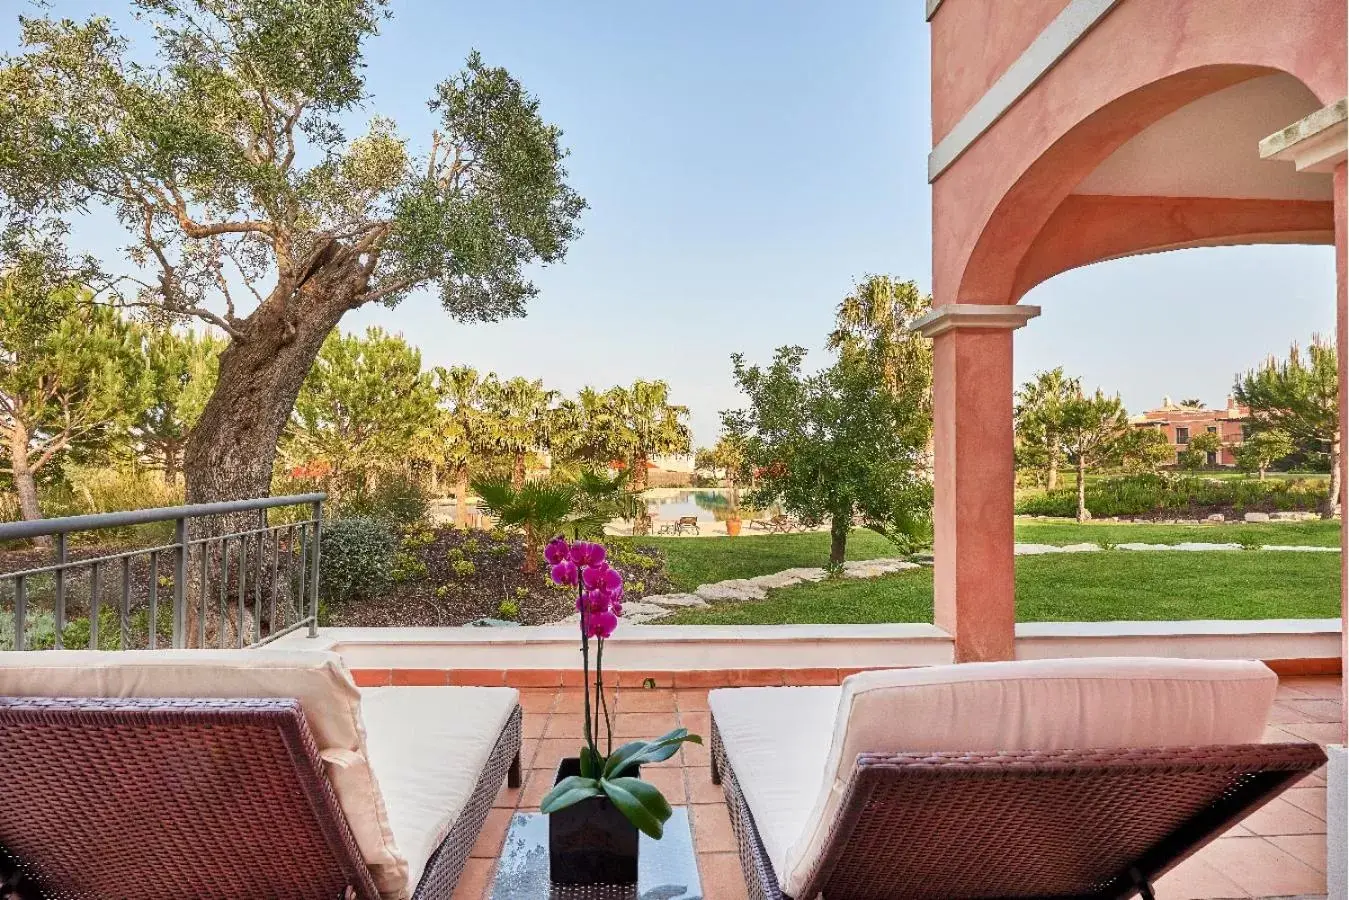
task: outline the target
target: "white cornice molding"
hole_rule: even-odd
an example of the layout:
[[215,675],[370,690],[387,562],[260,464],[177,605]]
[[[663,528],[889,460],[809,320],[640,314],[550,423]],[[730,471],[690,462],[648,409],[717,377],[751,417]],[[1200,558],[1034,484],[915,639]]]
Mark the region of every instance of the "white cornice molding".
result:
[[1262,159],[1292,162],[1298,172],[1330,172],[1349,157],[1349,100],[1344,99],[1316,111],[1280,131],[1261,140],[1258,146]]
[[925,17],[927,21],[931,21],[938,9],[945,0],[926,0],[926,12]]
[[[928,160],[928,181],[933,182],[1004,114],[1122,0],[1071,0],[1068,4],[942,139],[933,147]],[[936,9],[929,2],[929,13]]]
[[930,338],[952,330],[967,328],[1013,330],[1021,328],[1031,319],[1040,315],[1042,309],[1037,306],[1014,304],[949,304],[936,307],[913,322],[912,329]]

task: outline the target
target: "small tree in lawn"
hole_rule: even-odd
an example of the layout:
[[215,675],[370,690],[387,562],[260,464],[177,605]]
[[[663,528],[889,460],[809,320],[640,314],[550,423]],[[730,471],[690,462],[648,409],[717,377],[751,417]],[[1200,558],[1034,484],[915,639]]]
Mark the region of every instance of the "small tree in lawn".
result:
[[1165,434],[1156,428],[1138,428],[1134,427],[1122,437],[1118,446],[1119,463],[1128,471],[1138,473],[1155,473],[1159,467],[1172,461],[1175,457],[1172,447]]
[[1297,448],[1290,435],[1280,429],[1269,429],[1253,433],[1234,451],[1238,466],[1247,473],[1256,472],[1260,481],[1265,480],[1266,472],[1272,464],[1292,454]]
[[1062,366],[1051,370],[1037,373],[1017,391],[1014,413],[1019,462],[1025,465],[1034,465],[1044,471],[1046,489],[1052,491],[1057,488],[1059,470],[1063,455],[1064,412],[1067,404],[1081,393],[1080,379],[1066,377]]
[[142,460],[162,472],[166,483],[174,484],[182,470],[183,455],[188,435],[198,419],[215,386],[219,354],[227,342],[208,333],[184,332],[166,328],[147,331],[143,342],[148,370],[149,402],[131,429]]
[[736,382],[749,399],[749,407],[739,414],[749,433],[745,444],[747,464],[761,471],[750,500],[758,508],[777,503],[807,522],[831,518],[830,566],[840,566],[846,557],[847,538],[855,515],[861,515],[866,526],[904,546],[925,539],[931,510],[931,484],[922,476],[926,434],[913,419],[924,415],[924,410],[889,391],[869,356],[843,360],[813,376],[801,374],[805,348],[784,346],[767,368],[746,365],[740,354],[733,357]]
[[1297,445],[1329,452],[1330,466],[1329,489],[1321,511],[1324,518],[1331,518],[1338,512],[1341,488],[1341,438],[1338,414],[1338,366],[1335,346],[1315,335],[1304,356],[1297,344],[1292,346],[1286,359],[1278,360],[1271,356],[1260,366],[1238,377],[1234,390],[1237,401],[1249,407],[1253,433],[1275,429],[1285,432]]
[[65,453],[98,450],[120,435],[139,414],[146,399],[145,365],[135,330],[108,307],[94,304],[85,292],[72,287],[51,285],[40,261],[31,260],[0,275],[0,461],[13,479],[24,520],[42,519],[37,490],[37,475]]
[[421,370],[421,353],[402,338],[372,327],[362,336],[331,333],[297,399],[287,443],[286,454],[299,463],[319,459],[331,465],[334,479],[340,484],[374,489],[380,474],[391,470],[409,456],[418,430],[435,415],[437,396],[431,375]]
[[1211,455],[1220,454],[1224,445],[1218,432],[1204,431],[1192,437],[1186,449],[1179,454],[1179,461],[1183,467],[1192,470],[1199,470],[1206,466]]
[[17,52],[0,57],[0,220],[27,225],[53,217],[73,218],[90,206],[106,209],[122,224],[128,242],[121,299],[170,320],[194,318],[213,323],[228,336],[217,383],[187,441],[184,461],[188,501],[207,502],[268,494],[276,451],[306,377],[327,336],[349,310],[377,303],[393,307],[419,287],[432,287],[450,316],[468,322],[522,315],[536,290],[524,274],[536,264],[561,261],[585,203],[567,184],[561,132],[542,118],[539,103],[509,73],[470,53],[464,68],[428,90],[437,126],[420,145],[407,140],[389,119],[373,114],[362,135],[347,132],[370,99],[364,79],[364,49],[388,14],[383,0],[130,0],[131,14],[144,19],[150,43],[134,50],[109,18],[21,17]]
[[1098,389],[1093,396],[1079,392],[1062,405],[1062,441],[1065,454],[1076,467],[1077,483],[1077,520],[1082,523],[1090,517],[1085,498],[1085,476],[1088,469],[1097,467],[1117,458],[1123,443],[1131,428],[1125,411],[1119,398],[1106,396]]

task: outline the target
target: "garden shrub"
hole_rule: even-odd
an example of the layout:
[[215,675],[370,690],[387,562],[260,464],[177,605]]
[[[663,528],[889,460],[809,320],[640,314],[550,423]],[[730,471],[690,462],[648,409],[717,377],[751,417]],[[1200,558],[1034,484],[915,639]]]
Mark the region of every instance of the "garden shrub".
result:
[[[1155,474],[1141,474],[1087,482],[1086,505],[1095,517],[1170,515],[1200,515],[1216,512],[1315,510],[1325,497],[1325,482],[1305,479],[1288,480],[1216,479],[1193,476],[1179,477]],[[1071,484],[1061,490],[1023,497],[1017,502],[1016,513],[1026,515],[1073,517],[1076,513],[1076,489]]]
[[324,598],[337,601],[363,599],[388,586],[393,578],[398,541],[388,524],[368,517],[355,517],[335,520],[324,525],[320,542],[320,589]]
[[421,524],[426,520],[429,508],[429,501],[421,486],[415,481],[402,478],[385,478],[373,490],[367,491],[363,486],[344,495],[339,502],[340,515],[345,518],[367,518],[376,520],[398,529],[410,528]]

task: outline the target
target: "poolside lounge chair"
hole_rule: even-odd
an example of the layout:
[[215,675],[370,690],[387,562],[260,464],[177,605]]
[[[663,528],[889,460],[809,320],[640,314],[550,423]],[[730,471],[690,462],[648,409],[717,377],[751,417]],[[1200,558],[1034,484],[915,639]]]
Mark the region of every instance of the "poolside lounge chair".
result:
[[1259,744],[1278,679],[1261,663],[1162,659],[1078,659],[964,665],[862,673],[835,687],[726,689],[711,692],[713,779],[724,787],[751,899],[934,900],[1017,897],[1119,900],[1140,893],[1148,899],[1157,877],[1325,761],[1315,744]]
[[791,518],[785,515],[775,515],[768,520],[767,525],[770,533],[775,533],[786,534],[799,529],[800,526]]
[[700,535],[699,523],[696,516],[680,516],[675,524],[675,534],[681,534],[690,529],[694,534]]
[[515,690],[441,687],[359,689],[335,654],[258,649],[239,651],[16,652],[0,654],[0,771],[5,772],[4,803],[0,803],[0,853],[36,882],[43,897],[158,898],[286,898],[290,900],[449,899],[503,780],[518,784],[521,715]]

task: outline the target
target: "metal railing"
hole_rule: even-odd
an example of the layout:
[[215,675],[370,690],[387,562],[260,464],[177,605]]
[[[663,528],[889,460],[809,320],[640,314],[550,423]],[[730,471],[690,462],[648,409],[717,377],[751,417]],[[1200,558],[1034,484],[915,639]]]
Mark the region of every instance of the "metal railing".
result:
[[[0,650],[84,647],[92,649],[255,647],[307,626],[310,638],[317,635],[322,504],[327,494],[313,494],[191,505],[0,524],[0,547],[20,539],[51,543],[51,563],[0,573]],[[151,546],[100,553],[97,545],[84,554],[70,537],[101,530],[172,525],[172,541],[154,540]],[[300,517],[269,524],[267,511],[296,507]],[[18,551],[0,552],[0,565],[17,553],[42,556],[42,549]],[[256,512],[256,525],[243,521]]]

